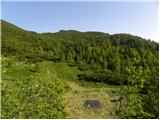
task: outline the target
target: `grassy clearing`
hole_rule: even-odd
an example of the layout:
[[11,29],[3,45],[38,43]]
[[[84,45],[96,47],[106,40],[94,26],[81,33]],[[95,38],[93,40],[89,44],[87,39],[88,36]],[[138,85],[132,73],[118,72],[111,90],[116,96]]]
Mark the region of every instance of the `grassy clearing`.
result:
[[[67,81],[68,85],[73,89],[65,94],[65,98],[68,104],[67,105],[66,110],[68,113],[68,118],[93,118],[91,119],[96,118],[115,118],[114,111],[115,113],[114,109],[115,105],[109,101],[111,100],[113,96],[110,95],[108,89],[111,89],[109,88],[103,87],[99,88],[89,87],[83,87],[77,83],[75,82]],[[100,109],[98,109],[86,108],[84,105],[85,100],[98,100],[100,101],[102,105]]]
[[79,71],[77,68],[78,67],[70,67],[66,64],[68,63],[59,62],[57,63],[46,61],[44,62],[42,62],[38,63],[39,69],[41,71],[50,71],[54,74],[56,74],[56,76],[65,80],[77,80],[77,75]]
[[[66,64],[67,63],[60,63],[46,62],[42,62],[44,63],[40,63],[40,65],[43,69],[44,70],[49,70],[49,69],[53,71],[53,74],[56,74],[58,77],[63,78],[64,82],[70,87],[70,90],[65,93],[64,97],[67,104],[65,110],[68,114],[67,118],[113,118],[117,117],[114,114],[114,107],[115,107],[114,103],[111,103],[110,101],[116,94],[111,92],[120,88],[118,87],[117,87],[109,85],[102,83],[96,83],[90,82],[80,81],[77,79],[77,75],[80,71],[76,68],[78,67],[71,67]],[[91,99],[95,99],[100,101],[102,105],[100,109],[90,109],[85,107],[84,104],[85,100],[89,100]]]
[[[114,86],[105,84],[103,83],[97,83],[81,81],[78,80],[77,76],[80,72],[77,67],[71,67],[69,66],[65,63],[61,63],[45,62],[41,62],[40,64],[39,62],[40,69],[46,71],[52,71],[53,74],[56,74],[57,77],[61,78],[70,89],[70,90],[66,92],[64,96],[66,104],[65,112],[66,110],[67,114],[67,118],[116,118],[115,114],[115,104],[110,102],[110,100],[116,96],[116,94],[111,92],[119,89],[119,87]],[[90,109],[85,107],[84,104],[85,100],[89,100],[91,99],[95,99],[100,101],[102,105],[100,109]]]

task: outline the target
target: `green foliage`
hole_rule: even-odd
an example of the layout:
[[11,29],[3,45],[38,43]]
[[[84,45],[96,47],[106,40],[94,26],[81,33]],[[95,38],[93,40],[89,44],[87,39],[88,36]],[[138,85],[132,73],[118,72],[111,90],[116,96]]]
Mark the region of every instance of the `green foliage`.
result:
[[35,64],[28,64],[19,62],[12,58],[13,59],[7,58],[3,58],[3,63],[2,72],[3,70],[2,79],[2,85],[1,93],[2,97],[1,118],[10,119],[12,118],[17,119],[22,119],[33,118],[31,119],[40,118],[65,118],[66,113],[64,111],[65,104],[64,102],[63,95],[65,91],[65,87],[61,80],[54,74],[53,74],[49,71],[37,72],[35,73],[34,69],[38,70],[39,67],[34,65]]
[[[124,102],[125,109],[122,111],[121,112],[121,117],[124,118],[158,118],[158,108],[159,110],[158,103],[158,98],[159,96],[157,92],[154,91],[158,91],[158,86],[159,88],[158,82],[158,78],[154,78],[153,76],[146,76],[146,72],[152,73],[150,70],[150,72],[148,71],[149,69],[146,70],[139,66],[138,65],[140,61],[137,59],[135,59],[134,64],[135,66],[130,67],[128,70],[129,76],[128,81],[129,81],[127,86],[123,87],[123,95],[125,96],[126,100],[122,102]],[[151,81],[144,77],[149,77],[152,81],[152,83],[146,84]],[[151,74],[154,75],[159,74],[156,72],[156,74],[155,73]]]
[[[159,98],[159,73],[158,75],[159,67],[159,44],[153,41],[147,40],[140,37],[127,34],[118,34],[110,35],[105,33],[95,32],[82,32],[71,30],[66,31],[62,30],[56,33],[43,33],[41,34],[24,30],[16,26],[2,20],[1,19],[2,37],[2,56],[6,60],[2,60],[2,118],[64,118],[62,96],[57,94],[59,90],[63,93],[62,87],[58,84],[66,83],[60,79],[74,80],[78,78],[83,81],[101,82],[116,85],[120,85],[124,90],[121,89],[127,101],[123,108],[127,112],[123,112],[122,118],[158,118],[159,114],[158,100]],[[50,105],[50,97],[53,98],[57,96],[57,106],[52,109]],[[76,69],[69,69],[66,67],[66,63],[79,68],[80,72],[79,74]],[[38,96],[41,99],[35,99],[32,95],[32,90],[38,94],[43,94]],[[56,76],[49,71],[54,69],[53,64],[57,69]],[[34,89],[33,85],[37,83],[42,85],[41,88]],[[61,62],[61,66],[57,66],[54,62]],[[50,94],[46,95],[48,91]],[[56,88],[54,84],[57,84]],[[47,103],[43,102],[47,100]],[[34,111],[33,108],[37,108]],[[42,61],[47,61],[46,63]]]

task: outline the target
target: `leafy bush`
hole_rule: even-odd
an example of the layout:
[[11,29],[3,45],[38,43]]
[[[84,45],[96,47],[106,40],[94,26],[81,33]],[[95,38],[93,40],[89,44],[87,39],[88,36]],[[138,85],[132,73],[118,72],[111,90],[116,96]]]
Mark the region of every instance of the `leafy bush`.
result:
[[102,82],[114,85],[119,85],[123,84],[126,85],[127,83],[127,75],[119,74],[121,73],[117,73],[111,72],[113,73],[99,72],[82,72],[84,73],[80,73],[78,76],[80,80],[92,81],[93,82]]
[[82,73],[78,75],[80,80],[83,80],[95,82],[104,82],[107,78],[107,76],[105,74],[101,73],[93,73],[95,74],[91,73]]
[[[65,105],[63,97],[62,97],[65,90],[65,88],[62,82],[55,75],[50,73],[51,72],[44,72],[36,73],[31,75],[27,73],[25,79],[21,79],[21,77],[16,77],[21,74],[23,75],[24,73],[20,71],[14,69],[9,68],[15,73],[13,74],[10,73],[10,77],[12,77],[12,79],[8,79],[8,80],[4,78],[3,76],[1,93],[2,97],[1,118],[6,119],[10,119],[12,118],[17,119],[21,118],[25,119],[30,118],[34,119],[43,118],[53,119],[54,118],[64,118],[66,114],[64,110]],[[9,71],[7,74],[9,75]],[[24,69],[19,69],[22,70]]]

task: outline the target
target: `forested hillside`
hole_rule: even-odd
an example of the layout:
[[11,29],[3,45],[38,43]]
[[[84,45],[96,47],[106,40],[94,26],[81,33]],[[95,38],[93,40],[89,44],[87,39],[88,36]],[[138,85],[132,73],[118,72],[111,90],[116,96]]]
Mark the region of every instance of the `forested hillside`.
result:
[[[79,72],[70,78],[64,78],[67,79],[72,79],[81,83],[87,82],[87,83],[101,83],[114,86],[113,87],[118,87],[118,93],[122,100],[118,102],[118,112],[115,110],[115,115],[119,118],[159,118],[159,43],[129,34],[115,34],[111,35],[107,33],[97,32],[83,32],[71,30],[61,30],[55,33],[38,33],[30,31],[27,31],[5,21],[1,19],[1,30],[2,38],[1,42],[2,62],[2,71],[8,69],[8,72],[2,72],[2,114],[1,118],[64,118],[68,115],[64,111],[65,105],[62,100],[64,92],[67,91],[67,87],[62,87],[66,80],[61,80],[56,76],[49,76],[45,70],[40,63],[46,61],[56,63],[67,63],[71,68],[74,67],[78,68]],[[31,110],[34,105],[36,100],[31,96],[39,95],[40,97],[37,104],[43,104],[43,100],[47,92],[54,92],[47,97],[46,103],[48,108],[44,105],[39,108],[46,109],[41,111]],[[13,76],[20,73],[16,73],[16,61],[22,63],[22,74],[24,74],[22,78],[16,79]],[[55,100],[54,111],[49,105],[50,99],[54,99],[54,95],[58,95],[62,98]],[[42,88],[36,90],[32,85],[37,79],[39,84],[45,88],[48,87],[48,91]],[[29,93],[25,91],[30,91],[32,95],[25,99],[27,100],[20,101],[17,97],[27,96]],[[20,85],[21,87],[10,91],[12,84]],[[16,98],[13,93],[21,90],[22,88],[24,93],[19,94]],[[31,98],[33,99],[30,107],[24,104],[28,103]],[[11,97],[9,100],[10,95],[15,98],[18,102],[13,102]],[[13,108],[10,106],[21,106],[22,104],[26,107],[21,108],[17,107]],[[24,88],[22,84],[26,85],[26,81],[28,81],[27,86],[28,84],[31,90],[26,86]],[[61,85],[54,86],[54,82]],[[24,72],[29,70],[28,74]],[[49,113],[45,112],[49,109]],[[30,75],[35,77],[29,77]],[[30,113],[26,112],[30,110]],[[68,72],[73,72],[69,70]],[[15,77],[21,76],[19,75]],[[15,110],[19,109],[19,111]]]

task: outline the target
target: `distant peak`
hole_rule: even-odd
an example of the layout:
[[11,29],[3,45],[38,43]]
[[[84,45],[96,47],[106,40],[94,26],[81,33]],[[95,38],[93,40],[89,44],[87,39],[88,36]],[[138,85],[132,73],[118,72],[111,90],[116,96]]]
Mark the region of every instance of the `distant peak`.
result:
[[81,31],[73,30],[61,30],[58,32],[79,32]]

